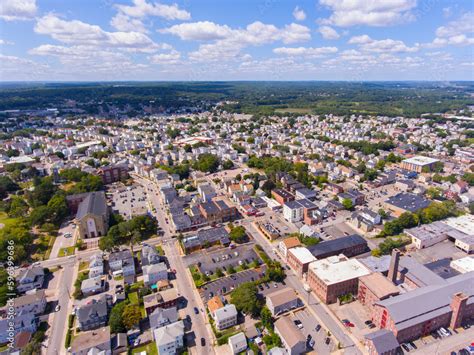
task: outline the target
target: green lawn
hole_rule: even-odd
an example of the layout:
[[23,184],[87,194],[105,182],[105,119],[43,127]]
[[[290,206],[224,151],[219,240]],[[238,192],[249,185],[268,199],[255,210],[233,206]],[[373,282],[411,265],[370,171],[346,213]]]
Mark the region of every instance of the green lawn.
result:
[[85,261],[81,261],[79,265],[79,271],[87,270],[89,267],[89,262]]
[[58,252],[58,257],[68,256],[70,255],[74,255],[75,251],[75,246],[73,246],[69,247],[60,249],[59,254]]
[[160,256],[164,256],[165,254],[163,249],[161,245],[158,245],[155,247]]
[[12,218],[7,215],[8,214],[4,212],[0,212],[0,223],[6,226],[9,226],[14,225],[19,223],[20,218]]
[[133,349],[132,350],[132,354],[137,354],[141,352],[146,351],[146,354],[149,355],[158,355],[158,350],[157,352],[156,344],[153,342],[150,343]]

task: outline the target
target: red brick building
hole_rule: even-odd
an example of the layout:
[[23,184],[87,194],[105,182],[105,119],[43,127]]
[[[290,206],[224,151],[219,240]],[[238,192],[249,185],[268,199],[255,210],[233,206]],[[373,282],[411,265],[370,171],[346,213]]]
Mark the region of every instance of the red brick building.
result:
[[98,175],[101,177],[104,184],[109,184],[115,182],[121,181],[127,179],[129,176],[128,171],[128,167],[125,165],[121,164],[119,165],[112,165],[101,167],[98,171]]
[[358,298],[361,303],[369,307],[373,307],[371,306],[378,301],[386,299],[390,297],[398,295],[399,291],[397,287],[384,276],[379,273],[374,273],[364,276],[359,279]]
[[311,288],[324,303],[328,304],[337,302],[339,296],[349,294],[356,295],[358,290],[358,281],[360,277],[368,275],[371,272],[361,263],[355,259],[349,259],[342,255],[334,256],[324,259],[315,261],[309,264],[308,271],[308,283]]
[[311,262],[316,261],[316,259],[307,248],[298,246],[292,248],[287,251],[287,262],[290,267],[295,271],[300,278],[305,274],[306,274],[308,270],[308,266]]
[[441,327],[450,327],[454,329],[458,327],[465,321],[474,316],[474,287],[474,273],[470,272],[446,279],[445,283],[423,287],[414,290],[391,298],[376,302],[372,309],[372,321],[378,326],[392,331],[399,342],[410,341],[429,334]]
[[271,192],[272,197],[279,203],[283,206],[285,203],[286,202],[293,201],[295,200],[295,196],[286,190],[282,189],[273,189]]

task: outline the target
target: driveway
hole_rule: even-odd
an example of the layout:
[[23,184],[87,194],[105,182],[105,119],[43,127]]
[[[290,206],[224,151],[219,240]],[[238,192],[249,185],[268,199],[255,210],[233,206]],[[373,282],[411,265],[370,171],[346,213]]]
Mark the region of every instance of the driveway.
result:
[[[75,227],[76,227],[72,221],[67,221],[63,223],[58,231],[58,234],[55,240],[52,250],[50,254],[49,259],[53,259],[57,257],[59,252],[62,248],[70,247],[75,245]],[[71,237],[66,238],[65,235],[69,233]]]

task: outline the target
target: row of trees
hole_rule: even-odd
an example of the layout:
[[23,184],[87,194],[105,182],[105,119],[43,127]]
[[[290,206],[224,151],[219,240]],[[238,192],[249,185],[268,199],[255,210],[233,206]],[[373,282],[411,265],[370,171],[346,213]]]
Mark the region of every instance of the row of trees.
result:
[[415,227],[420,224],[427,224],[450,217],[458,215],[459,212],[456,208],[455,202],[451,201],[444,201],[442,202],[432,202],[429,206],[414,213],[409,212],[405,212],[397,218],[384,224],[384,228],[381,233],[379,233],[378,237],[383,237],[397,235],[403,232],[403,229]]
[[129,220],[125,221],[116,215],[112,218],[117,224],[111,226],[108,231],[107,235],[100,238],[99,243],[99,249],[110,251],[119,245],[128,244],[132,245],[149,238],[157,232],[157,224],[156,219],[148,215],[142,215],[140,216],[136,216]]

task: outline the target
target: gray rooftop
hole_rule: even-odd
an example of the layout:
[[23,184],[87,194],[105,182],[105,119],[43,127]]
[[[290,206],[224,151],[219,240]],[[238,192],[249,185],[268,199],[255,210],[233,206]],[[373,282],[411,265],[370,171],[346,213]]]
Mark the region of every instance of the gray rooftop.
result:
[[81,219],[88,214],[103,216],[107,214],[107,205],[105,195],[103,191],[99,191],[97,192],[93,192],[89,193],[79,205],[78,210],[76,216],[77,219]]

